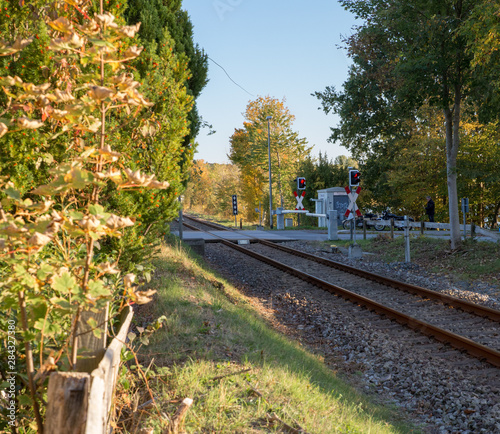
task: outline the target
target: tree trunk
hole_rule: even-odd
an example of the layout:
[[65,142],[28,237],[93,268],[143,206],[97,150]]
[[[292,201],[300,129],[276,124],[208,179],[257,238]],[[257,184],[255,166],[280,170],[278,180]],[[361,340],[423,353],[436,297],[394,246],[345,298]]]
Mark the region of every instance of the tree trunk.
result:
[[482,181],[480,184],[480,200],[479,207],[480,221],[479,226],[484,229],[485,216],[484,197],[484,184]]
[[492,226],[493,228],[500,227],[500,225],[497,224],[499,212],[500,212],[500,202],[498,202],[496,208],[495,208],[493,224]]
[[459,143],[460,110],[461,98],[461,94],[459,89],[455,89],[455,101],[453,111],[448,108],[444,109],[446,132],[447,166],[447,178],[450,231],[451,249],[457,249],[461,244],[461,237],[457,185],[457,159]]

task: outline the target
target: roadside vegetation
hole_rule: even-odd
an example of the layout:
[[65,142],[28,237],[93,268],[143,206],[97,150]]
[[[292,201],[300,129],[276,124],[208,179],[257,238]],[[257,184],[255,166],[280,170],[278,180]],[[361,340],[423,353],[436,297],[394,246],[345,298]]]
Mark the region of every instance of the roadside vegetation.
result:
[[[85,361],[92,357],[88,349],[106,346],[106,335],[113,335],[115,320],[129,304],[149,302],[152,292],[141,293],[138,284],[149,279],[151,269],[148,261],[165,230],[165,222],[177,215],[179,195],[183,192],[194,152],[193,140],[202,122],[192,113],[196,98],[206,82],[206,56],[192,41],[192,26],[179,1],[161,8],[162,18],[154,24],[158,33],[154,41],[147,37],[149,25],[141,26],[140,17],[123,15],[124,5],[120,0],[99,1],[84,0],[12,2],[0,0],[0,30],[7,40],[0,40],[0,146],[0,368],[0,432],[30,433],[47,431],[47,405],[56,402],[48,397],[48,378],[53,371],[81,371]],[[160,10],[153,0],[137,2],[131,0],[128,6],[138,5],[150,17]],[[188,68],[192,60],[196,65],[195,71]]]
[[[139,328],[163,314],[166,318],[163,328],[154,334],[149,344],[141,349],[140,362],[149,377],[150,392],[134,369],[122,378],[118,395],[119,417],[115,425],[125,433],[141,427],[154,428],[154,432],[161,432],[186,397],[195,400],[185,417],[184,428],[187,432],[247,433],[274,432],[297,432],[301,427],[308,432],[321,433],[389,433],[420,432],[402,421],[395,410],[377,405],[343,382],[336,373],[324,364],[321,356],[313,354],[296,342],[291,341],[268,326],[266,319],[255,307],[253,300],[241,294],[238,290],[206,268],[201,260],[174,241],[162,246],[161,253],[155,262],[156,272],[151,283],[157,291],[155,302],[139,308],[135,320]],[[153,395],[158,407],[144,405]]]

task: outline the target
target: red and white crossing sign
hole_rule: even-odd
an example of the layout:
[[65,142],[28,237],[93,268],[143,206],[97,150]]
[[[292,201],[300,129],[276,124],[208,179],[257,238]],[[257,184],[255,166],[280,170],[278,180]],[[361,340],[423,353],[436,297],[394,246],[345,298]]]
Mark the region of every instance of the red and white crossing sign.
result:
[[296,197],[297,203],[295,210],[304,210],[305,208],[302,203],[306,193],[305,191],[302,191],[300,195],[295,191],[294,192],[294,196]]
[[[355,213],[360,218],[362,214],[358,208],[356,204],[356,201],[358,196],[361,191],[361,187],[358,186],[357,190],[351,192],[350,188],[346,185],[345,190],[349,199],[349,204],[345,213],[345,217],[349,218],[350,214]],[[353,216],[350,217],[351,218],[353,218]]]

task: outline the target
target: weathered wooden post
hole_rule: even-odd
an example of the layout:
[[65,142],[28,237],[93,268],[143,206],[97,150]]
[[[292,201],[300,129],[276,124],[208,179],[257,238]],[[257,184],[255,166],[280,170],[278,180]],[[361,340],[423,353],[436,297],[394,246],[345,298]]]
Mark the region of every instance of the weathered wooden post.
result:
[[[81,353],[77,360],[76,370],[80,372],[91,372],[97,365],[105,352],[107,336],[109,303],[97,312],[87,311],[82,312],[80,320],[77,330],[78,335],[77,340],[78,349]],[[101,334],[99,338],[95,336],[92,327],[86,322],[90,319],[94,319]]]
[[47,394],[48,407],[45,420],[44,432],[52,434],[65,433],[84,434],[87,416],[88,406],[88,400],[90,385],[90,375],[87,373],[63,372],[54,372],[50,377]]
[[133,315],[132,309],[128,306],[122,313],[119,332],[110,344],[100,359],[92,360],[98,365],[90,372],[56,372],[51,374],[49,381],[47,400],[47,409],[44,432],[52,434],[64,434],[68,433],[83,434],[109,434],[110,412],[121,359],[121,350],[126,341],[128,332]]

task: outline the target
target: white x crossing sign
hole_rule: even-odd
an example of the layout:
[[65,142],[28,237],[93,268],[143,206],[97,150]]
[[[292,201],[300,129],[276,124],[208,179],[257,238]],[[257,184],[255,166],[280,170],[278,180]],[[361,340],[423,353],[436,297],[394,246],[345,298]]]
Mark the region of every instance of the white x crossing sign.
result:
[[298,194],[294,190],[294,196],[296,197],[297,203],[295,210],[304,210],[305,208],[302,203],[303,200],[305,196],[305,191],[302,191],[300,195]]
[[359,218],[362,214],[356,205],[356,201],[359,194],[361,190],[361,187],[359,187],[354,191],[351,192],[350,188],[346,185],[345,190],[349,199],[349,204],[345,213],[345,217],[350,218],[354,218],[354,215],[350,216],[351,213],[355,213]]

